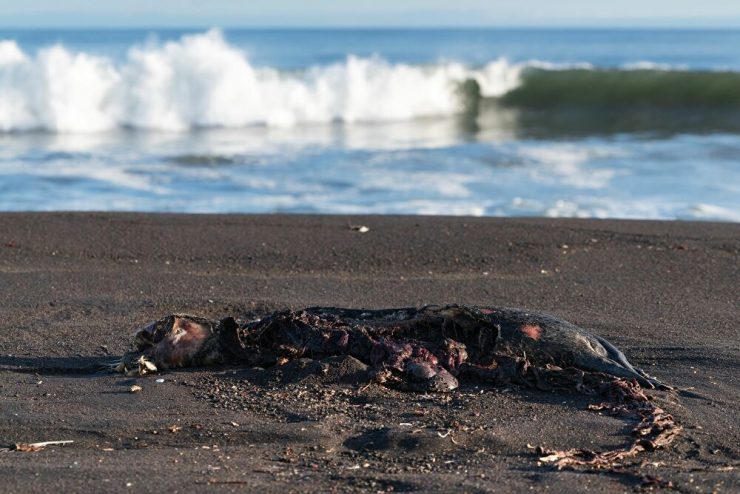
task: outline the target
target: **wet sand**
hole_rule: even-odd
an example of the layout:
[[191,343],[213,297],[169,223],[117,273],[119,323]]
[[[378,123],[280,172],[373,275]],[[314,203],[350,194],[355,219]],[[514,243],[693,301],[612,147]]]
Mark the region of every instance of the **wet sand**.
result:
[[[239,492],[423,491],[506,492],[547,489],[551,492],[629,492],[650,475],[670,482],[681,492],[737,492],[739,485],[740,311],[737,288],[740,280],[740,225],[707,223],[415,217],[217,216],[52,213],[0,214],[0,444],[71,439],[75,443],[32,453],[0,450],[0,480],[3,492],[153,490]],[[264,371],[232,368],[185,370],[134,379],[97,370],[127,349],[133,329],[171,312],[188,312],[216,318],[231,315],[249,319],[274,309],[321,305],[374,308],[452,302],[517,307],[549,312],[594,331],[619,346],[632,362],[681,389],[650,394],[686,428],[673,448],[636,457],[629,470],[640,475],[559,471],[538,463],[531,446],[601,449],[628,443],[630,425],[619,418],[584,410],[596,398],[570,393],[467,385],[448,395],[421,395],[362,385],[363,366],[346,359],[295,363]],[[139,393],[128,392],[133,383],[143,387]],[[367,225],[366,234],[351,227]]]

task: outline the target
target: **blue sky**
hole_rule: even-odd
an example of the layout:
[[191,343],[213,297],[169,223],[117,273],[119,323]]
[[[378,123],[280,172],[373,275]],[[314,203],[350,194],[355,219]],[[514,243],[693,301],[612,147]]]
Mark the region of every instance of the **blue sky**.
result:
[[26,0],[0,0],[0,25],[7,27],[85,27],[93,26],[130,27],[214,27],[337,26],[352,27],[359,26],[418,27],[441,26],[571,26],[617,27],[634,26],[687,27],[740,27],[740,0],[621,0],[617,3],[594,0],[271,0]]

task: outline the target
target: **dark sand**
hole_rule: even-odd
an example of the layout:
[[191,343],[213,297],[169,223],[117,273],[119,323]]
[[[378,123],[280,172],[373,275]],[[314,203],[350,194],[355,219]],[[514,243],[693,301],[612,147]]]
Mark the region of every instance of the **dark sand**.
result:
[[[327,363],[327,374],[316,373],[315,363],[292,363],[277,370],[198,369],[136,379],[96,371],[97,367],[126,350],[135,327],[171,312],[184,311],[215,317],[230,315],[248,317],[278,308],[324,305],[374,308],[449,302],[520,307],[550,312],[603,335],[623,349],[631,361],[684,391],[652,393],[659,404],[673,413],[687,430],[671,450],[638,456],[639,472],[670,480],[680,492],[738,492],[740,325],[740,225],[702,223],[400,217],[224,216],[74,214],[2,214],[0,222],[0,443],[74,439],[74,444],[33,453],[0,452],[0,492],[52,491],[211,492],[394,491],[536,492],[632,491],[640,482],[633,476],[559,471],[540,465],[528,445],[600,448],[628,443],[629,422],[583,409],[596,400],[577,394],[467,386],[449,395],[423,396],[356,384],[363,370],[345,359]],[[369,233],[354,232],[348,225],[368,225]],[[127,392],[134,382],[144,387],[140,394]]]

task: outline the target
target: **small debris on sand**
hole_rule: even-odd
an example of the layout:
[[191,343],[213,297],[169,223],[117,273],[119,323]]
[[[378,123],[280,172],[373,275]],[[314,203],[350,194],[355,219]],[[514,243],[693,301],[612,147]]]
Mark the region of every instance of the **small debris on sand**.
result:
[[10,450],[22,452],[36,452],[40,451],[44,449],[48,446],[59,445],[63,445],[70,444],[74,442],[73,440],[61,440],[57,441],[50,441],[31,443],[17,443],[10,448]]
[[141,386],[137,385],[132,385],[131,387],[130,385],[129,392],[132,393],[136,393],[141,392],[143,388]]

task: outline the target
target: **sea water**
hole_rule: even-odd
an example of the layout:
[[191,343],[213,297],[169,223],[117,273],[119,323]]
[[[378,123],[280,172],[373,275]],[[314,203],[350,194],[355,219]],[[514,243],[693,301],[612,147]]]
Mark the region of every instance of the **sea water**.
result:
[[416,214],[740,220],[740,31],[662,30],[207,30],[0,30],[0,211],[72,210],[270,213]]

